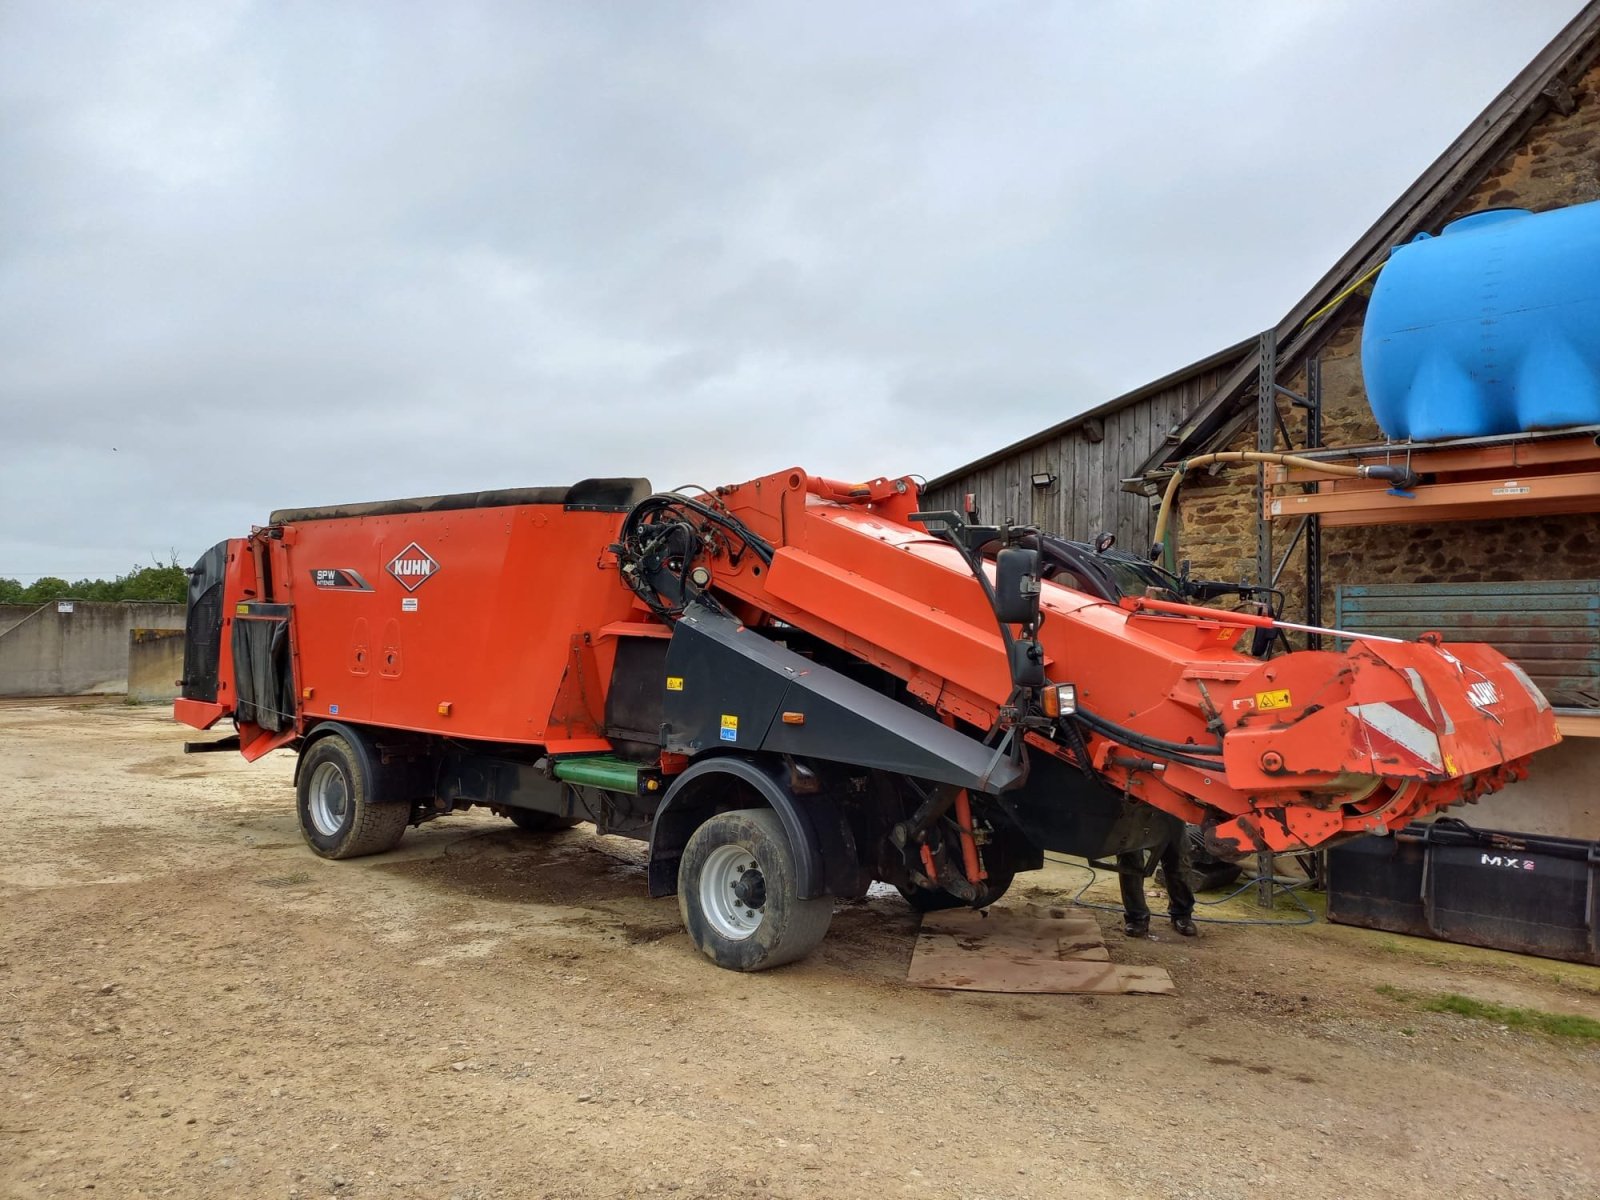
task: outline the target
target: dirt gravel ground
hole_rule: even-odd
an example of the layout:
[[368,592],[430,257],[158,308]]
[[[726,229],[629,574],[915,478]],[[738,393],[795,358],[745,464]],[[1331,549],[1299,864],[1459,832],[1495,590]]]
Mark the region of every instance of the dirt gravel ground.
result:
[[[1176,997],[1028,997],[916,991],[902,984],[917,921],[895,896],[842,905],[823,949],[808,962],[756,977],[716,971],[682,937],[674,901],[646,899],[636,844],[577,830],[540,839],[476,814],[413,830],[391,856],[328,864],[305,850],[294,823],[290,754],[251,766],[231,754],[183,756],[184,731],[161,708],[40,703],[0,706],[0,780],[8,822],[0,853],[0,1194],[210,1197],[716,1197],[875,1198],[1508,1196],[1584,1198],[1600,1195],[1600,1047],[1417,1010],[1375,990],[1382,984],[1600,1017],[1600,971],[1333,927],[1204,927],[1202,939],[1128,944],[1112,914],[1100,914],[1114,958],[1169,968]],[[1054,902],[1077,891],[1084,873],[1064,865],[1024,879],[1015,897]]]

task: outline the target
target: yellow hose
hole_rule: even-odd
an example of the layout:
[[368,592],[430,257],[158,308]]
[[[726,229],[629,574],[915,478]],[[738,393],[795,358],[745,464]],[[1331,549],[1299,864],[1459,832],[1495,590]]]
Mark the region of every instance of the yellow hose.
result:
[[1153,534],[1152,557],[1158,555],[1163,545],[1173,502],[1186,474],[1192,469],[1218,463],[1241,463],[1250,462],[1295,467],[1333,477],[1368,477],[1373,474],[1375,468],[1327,463],[1291,454],[1251,451],[1225,451],[1210,453],[1181,461],[1176,466],[1164,493]]
[[1326,304],[1308,317],[1301,327],[1305,328],[1333,309],[1381,271],[1388,261],[1387,258],[1378,263],[1342,291]]

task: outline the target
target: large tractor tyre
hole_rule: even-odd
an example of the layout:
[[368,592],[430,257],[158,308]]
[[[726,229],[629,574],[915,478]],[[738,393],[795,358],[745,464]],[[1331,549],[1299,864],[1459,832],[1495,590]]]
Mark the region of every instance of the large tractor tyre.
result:
[[360,756],[343,736],[331,735],[316,741],[304,756],[300,765],[297,808],[301,831],[312,851],[328,859],[345,859],[386,852],[400,841],[410,821],[410,806],[404,803],[376,804],[371,781],[365,773]]
[[572,828],[580,823],[580,819],[575,817],[565,817],[534,809],[512,808],[507,810],[507,815],[520,830],[530,833],[550,833]]
[[690,838],[680,861],[678,884],[679,906],[689,937],[702,952],[721,968],[747,972],[767,969],[802,959],[823,940],[831,920],[834,900],[827,896],[803,900],[798,897],[795,856],[777,814],[768,809],[746,809],[715,815],[700,826]]
[[[908,904],[918,912],[927,913],[969,906],[967,902],[945,890],[897,884],[897,889]],[[1015,872],[1009,869],[994,869],[990,868],[985,883],[989,893],[983,907],[1000,899],[1008,890],[1014,880]]]

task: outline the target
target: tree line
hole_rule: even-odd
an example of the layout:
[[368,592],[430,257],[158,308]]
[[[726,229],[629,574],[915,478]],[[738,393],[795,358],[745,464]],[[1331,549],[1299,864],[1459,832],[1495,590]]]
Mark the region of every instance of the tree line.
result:
[[0,578],[0,603],[19,604],[41,604],[62,599],[93,601],[157,601],[182,602],[187,596],[187,576],[185,570],[175,561],[136,568],[114,579],[83,579],[73,582],[54,576],[41,577],[26,586],[16,579]]

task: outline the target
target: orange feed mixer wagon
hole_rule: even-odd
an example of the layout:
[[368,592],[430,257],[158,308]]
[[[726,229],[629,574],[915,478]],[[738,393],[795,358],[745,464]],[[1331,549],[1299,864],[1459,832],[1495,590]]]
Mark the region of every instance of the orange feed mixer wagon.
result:
[[229,720],[246,759],[293,747],[301,829],[314,852],[337,859],[389,850],[409,825],[479,805],[539,832],[590,820],[602,831],[648,840],[651,894],[677,894],[690,938],[719,965],[749,971],[800,958],[824,936],[835,897],[858,896],[883,879],[921,908],[989,904],[1048,850],[1097,858],[1161,845],[1181,818],[1220,851],[1299,850],[1386,830],[1519,779],[1531,754],[1559,740],[1549,703],[1520,669],[1487,645],[1344,637],[1339,650],[1249,655],[1236,648],[1274,619],[1189,605],[1183,585],[1149,564],[1010,527],[974,527],[950,512],[921,512],[913,478],[843,484],[794,469],[710,492],[656,494],[636,479],[273,513],[267,525],[212,548],[192,570],[180,720],[203,730]]

